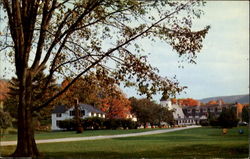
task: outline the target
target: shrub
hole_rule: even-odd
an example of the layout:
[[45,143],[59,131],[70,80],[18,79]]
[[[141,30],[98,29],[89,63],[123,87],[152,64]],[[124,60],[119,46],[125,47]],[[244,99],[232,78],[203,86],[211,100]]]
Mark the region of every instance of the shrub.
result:
[[5,112],[4,113],[1,109],[0,111],[0,129],[7,129],[7,128],[12,126],[12,119],[9,113]]
[[120,119],[106,119],[104,123],[104,125],[106,128],[107,129],[116,129],[120,127],[122,127],[122,125]]
[[236,114],[233,109],[223,109],[223,110],[218,119],[218,125],[222,127],[223,128],[229,128],[236,127],[237,125],[239,120],[237,119]]
[[75,120],[71,119],[69,119],[65,120],[59,121],[59,126],[58,124],[59,128],[69,130],[67,131],[74,130],[75,130],[76,124]]
[[104,124],[107,130],[108,129],[116,129],[120,128],[127,129],[137,129],[138,125],[137,122],[135,122],[130,119],[106,119],[106,122],[105,120]]
[[122,119],[121,122],[123,129],[137,129],[138,125],[138,124],[130,119]]
[[104,129],[104,123],[105,119],[104,118],[96,117],[89,117],[91,118],[86,118],[82,120],[82,125],[84,129],[96,129],[94,130]]
[[208,120],[204,119],[200,120],[200,125],[203,126],[209,126],[209,124]]
[[[82,126],[84,130],[92,129],[96,130],[103,129],[116,129],[120,128],[127,129],[137,129],[138,125],[138,123],[133,121],[130,119],[106,119],[98,117],[91,117],[89,118],[81,119]],[[76,123],[74,119],[71,119],[67,120],[59,121],[59,128],[67,130],[75,130]]]
[[216,127],[220,126],[220,125],[218,121],[218,119],[210,119],[209,121],[209,125],[214,126],[212,127]]

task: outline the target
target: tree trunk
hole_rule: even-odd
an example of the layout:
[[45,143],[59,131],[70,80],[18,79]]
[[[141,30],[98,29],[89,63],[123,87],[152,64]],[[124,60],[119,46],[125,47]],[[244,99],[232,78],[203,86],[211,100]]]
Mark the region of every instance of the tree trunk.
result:
[[82,133],[83,132],[83,128],[81,124],[80,115],[79,105],[78,98],[76,98],[75,101],[75,114],[76,128],[76,133]]
[[12,155],[12,156],[17,157],[37,157],[39,156],[39,152],[36,145],[34,137],[33,117],[32,116],[32,83],[31,78],[27,78],[24,83],[26,84],[22,85],[24,84],[19,84],[20,91],[19,94],[18,114],[18,137],[17,146],[15,151]]

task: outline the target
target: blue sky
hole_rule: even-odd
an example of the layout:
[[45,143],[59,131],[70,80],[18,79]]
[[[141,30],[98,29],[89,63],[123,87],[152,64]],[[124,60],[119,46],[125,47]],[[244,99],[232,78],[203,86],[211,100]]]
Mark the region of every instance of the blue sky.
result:
[[[206,5],[203,9],[205,14],[201,18],[194,21],[194,30],[198,30],[203,28],[208,25],[212,26],[205,39],[203,47],[196,60],[197,64],[189,64],[186,62],[180,64],[185,68],[179,68],[180,63],[178,63],[179,59],[177,55],[167,44],[159,42],[151,44],[147,42],[143,43],[144,50],[148,53],[150,53],[149,60],[151,64],[159,69],[162,76],[172,77],[175,75],[182,86],[188,86],[186,93],[176,96],[180,98],[186,98],[188,97],[198,99],[215,96],[220,96],[244,94],[249,93],[249,1],[208,1]],[[128,97],[133,96],[139,97],[134,89],[125,88],[124,91]],[[3,78],[3,67],[5,59],[1,56],[0,63],[0,78]],[[5,74],[7,78],[12,73],[8,69]],[[154,96],[154,100],[159,101],[160,95]]]

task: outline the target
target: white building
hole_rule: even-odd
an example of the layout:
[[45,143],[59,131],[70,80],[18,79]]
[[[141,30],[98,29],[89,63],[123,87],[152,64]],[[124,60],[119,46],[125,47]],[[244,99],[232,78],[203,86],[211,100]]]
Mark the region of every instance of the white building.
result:
[[166,107],[170,110],[173,110],[173,116],[176,123],[176,125],[193,125],[197,124],[197,121],[193,119],[189,118],[186,117],[183,111],[183,110],[182,106],[178,105],[179,104],[174,104],[169,100],[162,100],[161,102],[160,100],[160,104],[164,107]]
[[183,112],[182,107],[177,104],[171,104],[173,103],[169,100],[165,101],[160,101],[160,102],[163,107],[167,107],[169,110],[173,110],[174,111],[173,114],[174,119],[183,118],[185,118],[185,116]]
[[[61,106],[56,106],[52,113],[51,117],[52,119],[52,123],[51,130],[62,130],[58,127],[59,121],[60,121],[68,119],[72,119],[75,115],[75,112],[74,107],[68,108],[64,105],[59,105]],[[105,118],[105,113],[98,109],[93,107],[93,106],[86,104],[79,104],[80,115],[82,119],[89,117],[100,117]]]

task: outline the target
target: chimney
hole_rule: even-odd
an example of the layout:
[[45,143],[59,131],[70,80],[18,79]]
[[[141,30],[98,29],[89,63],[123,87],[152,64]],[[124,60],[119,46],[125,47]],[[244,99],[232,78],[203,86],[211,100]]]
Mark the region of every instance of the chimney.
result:
[[222,106],[222,101],[221,98],[218,102],[219,106]]
[[197,106],[200,106],[201,102],[199,100]]
[[168,100],[167,102],[167,106],[170,108],[172,108],[172,104],[171,100]]
[[76,106],[79,105],[79,101],[78,98],[74,98],[74,102]]

